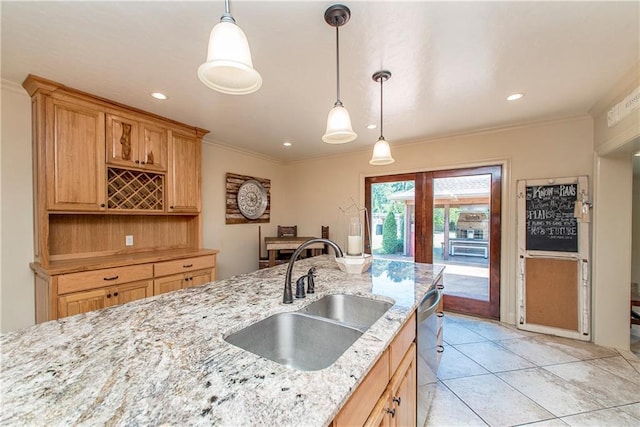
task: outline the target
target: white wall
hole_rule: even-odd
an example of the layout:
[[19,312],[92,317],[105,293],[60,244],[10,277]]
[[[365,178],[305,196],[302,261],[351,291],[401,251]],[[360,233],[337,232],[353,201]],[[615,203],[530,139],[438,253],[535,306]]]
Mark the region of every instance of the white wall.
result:
[[31,131],[31,105],[30,98],[21,86],[10,82],[2,81],[1,92],[1,178],[0,221],[1,233],[0,274],[0,331],[8,331],[20,329],[32,325],[35,317],[34,280],[29,264],[33,259],[33,229]]
[[287,174],[290,178],[287,188],[291,194],[288,210],[298,213],[297,224],[304,234],[316,232],[321,225],[330,225],[332,230],[338,230],[338,208],[350,195],[364,204],[364,176],[381,175],[462,167],[482,164],[505,163],[503,195],[501,298],[501,320],[515,324],[516,217],[515,186],[516,180],[586,175],[590,177],[593,167],[593,123],[590,116],[562,120],[439,139],[410,145],[394,146],[392,141],[392,153],[397,162],[389,166],[375,167],[368,164],[371,155],[370,151],[330,158],[309,160],[287,165]]

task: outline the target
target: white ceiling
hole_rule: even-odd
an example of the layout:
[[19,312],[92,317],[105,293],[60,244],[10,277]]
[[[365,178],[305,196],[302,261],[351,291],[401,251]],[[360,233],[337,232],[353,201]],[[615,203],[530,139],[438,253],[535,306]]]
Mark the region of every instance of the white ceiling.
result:
[[[640,59],[640,2],[399,2],[344,1],[352,11],[351,21],[340,29],[342,101],[350,112],[357,140],[340,146],[322,143],[327,113],[335,101],[335,30],[323,21],[324,11],[333,1],[231,1],[231,12],[249,39],[255,68],[262,74],[263,86],[257,93],[241,96],[225,95],[210,90],[197,79],[196,70],[206,58],[208,35],[223,11],[223,1],[189,2],[2,2],[2,78],[19,83],[30,73],[94,94],[212,131],[205,139],[245,149],[285,161],[371,149],[380,130],[367,130],[366,125],[379,122],[379,85],[370,78],[375,71],[388,68],[393,76],[384,85],[384,133],[391,146],[443,135],[585,113]],[[504,98],[515,91],[527,94],[521,101],[507,102]],[[148,94],[157,90],[169,95],[169,101],[157,101]],[[293,147],[283,148],[283,141],[292,141]]]

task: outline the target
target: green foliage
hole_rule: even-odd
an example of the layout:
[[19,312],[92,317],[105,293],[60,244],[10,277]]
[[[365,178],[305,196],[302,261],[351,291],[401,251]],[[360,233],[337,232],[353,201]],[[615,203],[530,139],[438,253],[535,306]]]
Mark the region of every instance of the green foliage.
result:
[[388,196],[394,193],[411,189],[415,187],[415,181],[397,181],[399,182],[394,182],[374,184],[371,185],[372,199],[372,213],[384,213],[392,210],[397,213],[403,212],[404,208],[404,201],[394,201],[388,200]]
[[384,252],[388,254],[392,254],[396,253],[398,243],[397,228],[397,224],[394,213],[391,210],[386,217],[384,222],[383,229],[383,236],[382,245]]

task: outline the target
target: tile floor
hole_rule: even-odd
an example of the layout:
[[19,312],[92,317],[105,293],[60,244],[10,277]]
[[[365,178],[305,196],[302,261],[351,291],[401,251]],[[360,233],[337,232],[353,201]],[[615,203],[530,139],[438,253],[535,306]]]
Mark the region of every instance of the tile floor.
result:
[[424,426],[507,426],[520,425],[545,426],[640,426],[640,357],[640,326],[634,326],[632,332],[632,349],[638,353],[618,351],[579,341],[523,331],[498,322],[447,313],[444,320],[443,336],[445,347],[438,372],[438,382],[421,387],[419,394],[421,399],[432,400]]

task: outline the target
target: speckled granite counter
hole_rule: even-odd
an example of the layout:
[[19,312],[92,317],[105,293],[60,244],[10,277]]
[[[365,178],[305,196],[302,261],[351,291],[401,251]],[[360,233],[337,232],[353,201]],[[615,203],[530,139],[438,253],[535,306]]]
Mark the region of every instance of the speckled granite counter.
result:
[[[281,304],[286,266],[280,266],[107,309],[40,324],[24,330],[0,336],[2,363],[0,379],[2,409],[0,423],[4,425],[268,425],[297,425],[324,426],[330,422],[390,342],[441,271],[441,267],[407,262],[375,260],[370,271],[361,275],[349,275],[340,271],[332,256],[326,255],[296,262],[293,277],[302,276],[312,264],[317,267],[316,293],[287,305]],[[295,311],[321,297],[337,292],[395,301],[395,305],[361,337],[331,367],[318,371],[304,372],[288,368],[245,351],[226,342],[222,337],[278,312]]]

